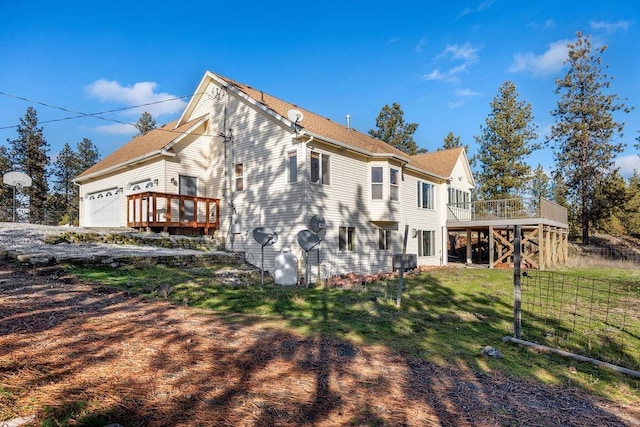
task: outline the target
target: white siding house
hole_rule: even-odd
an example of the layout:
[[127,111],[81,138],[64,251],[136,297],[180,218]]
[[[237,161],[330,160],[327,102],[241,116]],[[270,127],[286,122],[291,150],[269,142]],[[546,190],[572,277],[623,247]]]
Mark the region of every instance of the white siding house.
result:
[[[404,228],[410,226],[407,253],[414,255],[418,265],[441,265],[447,263],[447,204],[452,187],[468,194],[474,184],[465,151],[461,148],[410,156],[385,143],[255,89],[207,71],[179,120],[134,139],[77,177],[81,199],[80,210],[81,226],[127,227],[132,219],[127,200],[138,191],[177,194],[219,199],[219,226],[212,234],[224,240],[227,249],[246,252],[248,262],[260,265],[261,246],[251,236],[256,227],[268,227],[277,232],[279,239],[275,245],[265,247],[265,269],[273,272],[275,255],[288,249],[298,257],[301,271],[304,267],[302,251],[296,240],[297,232],[309,228],[313,216],[324,217],[326,234],[318,248],[308,253],[312,279],[348,272],[366,273],[392,270],[393,255],[401,253]],[[106,192],[111,192],[110,201],[106,202]],[[173,212],[172,217],[176,218],[184,213]],[[144,216],[149,212],[141,211],[135,215]]]

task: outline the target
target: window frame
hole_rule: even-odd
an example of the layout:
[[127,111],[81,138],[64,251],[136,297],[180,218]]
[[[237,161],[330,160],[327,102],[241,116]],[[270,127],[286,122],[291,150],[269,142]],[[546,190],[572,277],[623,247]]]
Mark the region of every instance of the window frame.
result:
[[388,229],[380,228],[378,230],[378,249],[381,250],[389,251],[393,249],[392,240],[392,230]]
[[[383,192],[384,184],[384,167],[380,166],[373,166],[370,168],[371,172],[370,180],[371,178],[371,200],[383,200],[384,196],[384,190]],[[379,175],[380,176],[376,177],[374,172],[379,171]],[[374,178],[380,179],[374,182]]]
[[287,183],[298,183],[298,167],[297,158],[298,154],[297,151],[291,151],[287,153]]
[[436,235],[435,230],[418,230],[417,236],[418,238],[418,256],[423,257],[436,256],[436,251],[435,243]]
[[399,169],[395,168],[389,168],[389,201],[400,201],[400,196],[399,194],[400,190],[399,180],[400,174]]
[[[326,185],[330,185],[330,155],[314,150],[310,150],[310,163],[309,174],[310,182],[314,184]],[[317,170],[314,174],[314,166]]]
[[[426,181],[418,180],[417,183],[418,186],[417,191],[417,200],[418,208],[426,209],[431,210],[435,210],[435,185],[431,183]],[[427,198],[425,201],[425,187],[428,188],[427,194]]]
[[234,166],[234,179],[235,191],[244,191],[245,187],[244,178],[244,164],[242,163],[236,163]]
[[340,226],[338,233],[338,250],[341,252],[355,252],[356,248],[356,236],[355,227],[351,226]]

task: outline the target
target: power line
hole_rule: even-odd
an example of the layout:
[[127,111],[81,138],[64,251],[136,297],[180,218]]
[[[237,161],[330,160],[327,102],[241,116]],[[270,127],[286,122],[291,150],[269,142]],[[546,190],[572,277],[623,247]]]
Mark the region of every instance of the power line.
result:
[[[0,95],[21,100],[27,102],[44,106],[49,108],[56,109],[70,113],[76,114],[75,116],[65,117],[43,121],[39,121],[39,124],[44,124],[57,122],[87,117],[91,117],[107,121],[135,126],[135,124],[111,118],[101,117],[101,115],[134,109],[138,108],[182,99],[191,97],[191,95],[180,96],[133,106],[107,110],[101,112],[89,113],[85,113],[73,110],[39,101],[33,100],[20,96],[0,91]],[[8,126],[1,126],[0,130],[16,128],[20,125],[10,125]]]

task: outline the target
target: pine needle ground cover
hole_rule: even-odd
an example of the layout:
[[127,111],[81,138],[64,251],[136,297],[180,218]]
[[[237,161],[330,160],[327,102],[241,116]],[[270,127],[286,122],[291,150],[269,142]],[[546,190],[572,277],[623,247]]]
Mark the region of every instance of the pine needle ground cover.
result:
[[[24,269],[11,264],[0,267],[0,412],[0,421],[33,416],[35,425],[104,425],[113,421],[125,425],[443,425],[632,425],[640,416],[640,383],[622,375],[500,342],[503,335],[510,334],[512,310],[511,273],[504,271],[449,269],[422,273],[406,279],[401,309],[395,308],[396,286],[393,280],[341,289],[320,286],[312,288],[260,286],[259,274],[238,279],[220,267],[178,269],[156,266],[121,269]],[[479,355],[486,344],[498,348],[504,355],[499,360]]]

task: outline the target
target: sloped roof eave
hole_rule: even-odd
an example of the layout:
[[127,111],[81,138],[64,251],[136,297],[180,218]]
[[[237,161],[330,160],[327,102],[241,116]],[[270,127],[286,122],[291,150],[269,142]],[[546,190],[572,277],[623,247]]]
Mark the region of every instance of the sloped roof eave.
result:
[[174,153],[167,151],[163,147],[163,149],[148,153],[142,156],[132,159],[126,161],[109,167],[104,169],[101,169],[93,173],[85,175],[80,175],[73,180],[74,183],[79,183],[110,173],[129,167],[136,164],[159,156],[174,157],[175,155]]

